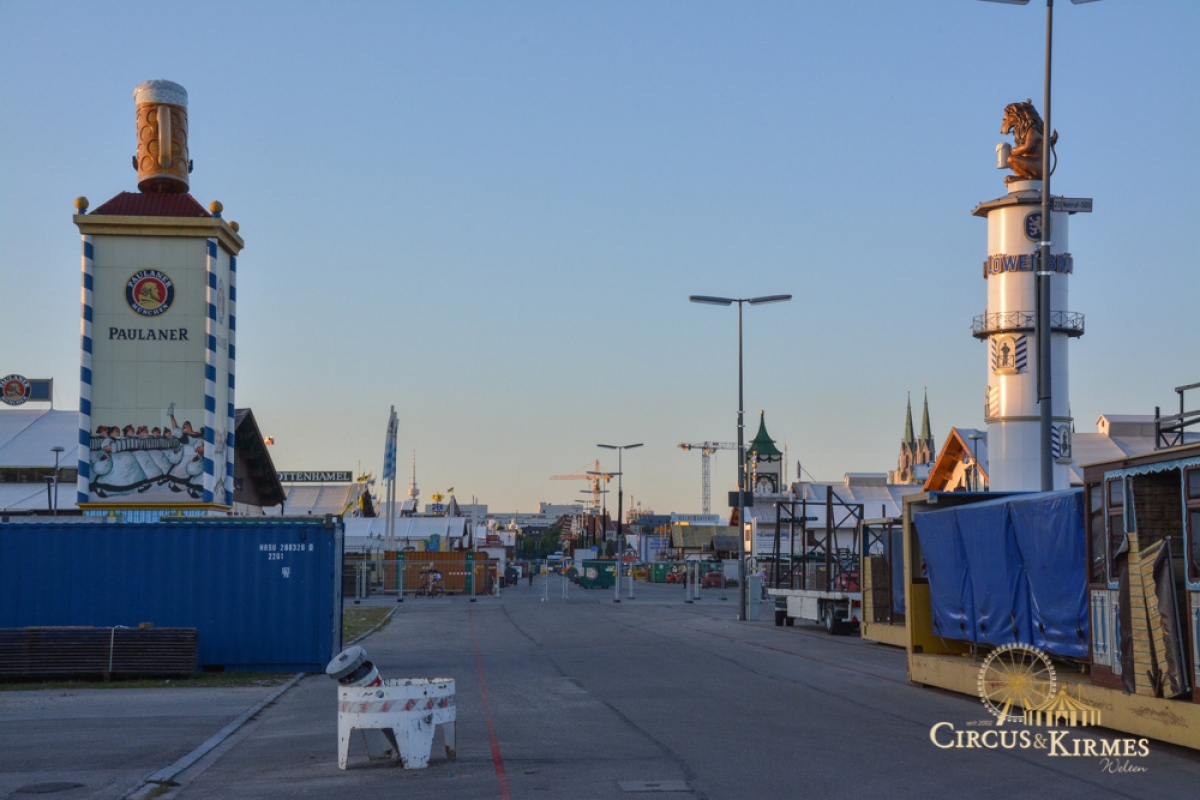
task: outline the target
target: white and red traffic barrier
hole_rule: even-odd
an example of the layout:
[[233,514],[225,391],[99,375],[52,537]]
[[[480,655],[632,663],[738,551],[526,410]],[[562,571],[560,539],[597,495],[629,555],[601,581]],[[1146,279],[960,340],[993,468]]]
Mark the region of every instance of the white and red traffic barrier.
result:
[[338,763],[340,769],[346,769],[350,742],[354,729],[363,733],[369,760],[399,759],[407,770],[427,767],[431,754],[435,728],[442,725],[446,756],[452,760],[456,758],[455,724],[456,720],[455,681],[447,678],[383,680],[360,646],[352,646],[332,660],[326,673],[339,682],[338,698],[339,702],[338,727],[339,748]]

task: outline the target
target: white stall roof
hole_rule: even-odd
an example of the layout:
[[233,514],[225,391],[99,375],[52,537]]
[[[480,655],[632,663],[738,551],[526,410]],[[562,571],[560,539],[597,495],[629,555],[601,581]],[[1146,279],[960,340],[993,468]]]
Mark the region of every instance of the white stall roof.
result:
[[[53,447],[63,447],[59,456],[59,467],[74,469],[78,461],[79,417],[77,410],[4,409],[0,413],[0,467],[52,469],[56,463]],[[0,510],[13,511],[41,510],[49,508],[45,482],[0,482]],[[59,509],[74,509],[76,485],[73,480],[59,485]]]
[[283,484],[286,495],[284,513],[289,516],[302,516],[306,515],[321,516],[328,514],[342,514],[347,507],[357,496],[357,484],[352,483],[330,484],[288,484]]
[[[395,521],[395,546],[401,549],[410,545],[421,548],[426,540],[437,534],[444,539],[457,540],[464,536],[469,526],[469,520],[462,517],[397,517]],[[383,517],[367,518],[344,518],[346,551],[351,552],[380,549],[387,545],[387,520]]]
[[74,467],[78,461],[79,419],[78,410],[60,410],[7,409],[0,412],[0,467],[54,467],[55,457],[51,448],[56,446],[64,448],[59,459],[60,466]]

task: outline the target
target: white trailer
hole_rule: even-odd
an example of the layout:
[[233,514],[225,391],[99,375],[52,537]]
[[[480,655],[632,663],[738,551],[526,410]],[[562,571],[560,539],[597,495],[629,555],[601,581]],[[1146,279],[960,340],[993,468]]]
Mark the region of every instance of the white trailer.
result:
[[[774,598],[776,626],[793,625],[797,619],[822,624],[829,634],[847,634],[858,628],[862,618],[862,594],[860,588],[860,561],[856,535],[863,518],[863,504],[845,501],[827,486],[825,503],[811,504],[806,500],[784,500],[775,502],[775,523],[768,528],[770,553],[764,556],[755,536],[756,553],[765,569],[769,569],[767,596]],[[824,511],[824,526],[809,529],[808,523],[818,520],[811,512]],[[849,547],[842,546],[838,530],[854,531],[852,536],[842,535]]]
[[775,622],[777,626],[792,625],[799,619],[822,624],[828,633],[837,635],[850,633],[860,624],[862,613],[862,592],[810,590],[779,588],[768,588],[767,593],[775,599]]

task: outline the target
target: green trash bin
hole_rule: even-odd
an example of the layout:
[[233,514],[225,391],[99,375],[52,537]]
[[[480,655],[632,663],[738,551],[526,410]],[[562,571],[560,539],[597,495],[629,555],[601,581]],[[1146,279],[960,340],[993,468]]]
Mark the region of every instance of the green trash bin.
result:
[[615,560],[585,560],[582,565],[579,585],[583,588],[612,588],[615,584]]

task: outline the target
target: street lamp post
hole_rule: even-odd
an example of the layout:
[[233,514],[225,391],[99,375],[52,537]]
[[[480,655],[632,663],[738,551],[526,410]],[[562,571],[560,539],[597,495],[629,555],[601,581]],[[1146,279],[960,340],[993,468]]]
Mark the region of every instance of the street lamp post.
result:
[[55,456],[54,479],[54,491],[52,516],[57,516],[58,502],[59,465],[60,454],[66,449],[61,446],[54,446],[51,449]]
[[971,490],[976,492],[980,491],[979,480],[979,469],[977,451],[977,444],[980,439],[984,438],[982,434],[976,433],[971,433],[967,438],[971,441],[972,465],[973,478]]
[[[1053,460],[1051,444],[1053,432],[1051,353],[1050,294],[1051,290],[1050,249],[1051,197],[1050,193],[1051,161],[1053,129],[1051,123],[1051,99],[1053,0],[1046,0],[1046,37],[1044,79],[1041,216],[1038,266],[1036,274],[1036,298],[1035,335],[1038,351],[1038,387],[1040,434],[1040,467],[1042,491],[1054,491]],[[1026,5],[1030,0],[987,0],[991,2]],[[1070,0],[1074,5],[1095,0]]]
[[618,450],[618,470],[615,474],[618,478],[618,508],[616,554],[617,558],[614,591],[614,603],[620,603],[620,582],[623,551],[623,544],[622,540],[623,532],[621,508],[623,504],[623,492],[622,479],[623,469],[622,460],[623,450],[641,447],[644,443],[638,443],[629,445],[617,446],[598,443],[598,447],[607,449]]
[[739,620],[744,622],[748,616],[748,598],[745,568],[746,555],[745,548],[745,518],[746,462],[744,442],[743,346],[742,307],[744,303],[758,305],[792,300],[791,294],[743,298],[731,298],[696,295],[689,296],[689,302],[727,306],[738,303],[738,412],[737,419],[738,441],[738,499],[737,503],[739,528],[738,545]]

